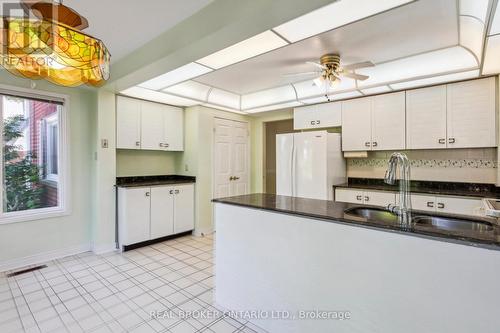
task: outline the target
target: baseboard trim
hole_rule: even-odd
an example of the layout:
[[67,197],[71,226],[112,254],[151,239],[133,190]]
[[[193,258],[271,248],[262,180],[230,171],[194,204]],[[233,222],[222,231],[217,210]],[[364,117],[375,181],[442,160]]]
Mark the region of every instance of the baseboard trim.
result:
[[124,245],[122,246],[122,250],[123,252],[131,250],[161,242],[181,237],[190,235],[193,233],[191,229],[188,231],[177,234],[170,235],[155,239],[145,241],[128,245]]
[[193,235],[197,237],[201,237],[212,234],[216,231],[212,228],[197,228],[193,231]]
[[116,243],[112,243],[110,244],[97,245],[93,244],[92,247],[92,252],[97,255],[99,255],[115,251],[118,251]]
[[40,264],[45,262],[81,253],[90,251],[91,249],[90,244],[82,244],[77,246],[54,250],[20,258],[11,259],[2,261],[0,261],[0,272],[3,272],[24,267],[32,265]]

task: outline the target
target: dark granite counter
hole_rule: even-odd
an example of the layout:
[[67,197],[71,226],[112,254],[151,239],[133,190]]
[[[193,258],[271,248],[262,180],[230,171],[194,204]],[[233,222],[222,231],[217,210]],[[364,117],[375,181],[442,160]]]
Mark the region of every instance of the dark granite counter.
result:
[[145,176],[123,177],[116,177],[116,187],[138,187],[153,186],[170,185],[190,183],[195,183],[196,178],[191,176],[169,175],[160,175],[156,176]]
[[[466,183],[450,182],[421,181],[411,181],[411,187],[410,189],[412,193],[430,194],[437,195],[464,196],[483,198],[500,198],[500,192],[495,185],[491,184]],[[399,191],[398,185],[389,185],[384,183],[383,179],[353,178],[349,178],[347,183],[333,186],[335,187],[373,190],[388,191]]]
[[[333,223],[340,223],[348,225],[377,229],[433,239],[438,240],[491,249],[500,250],[500,227],[496,225],[496,221],[492,219],[475,217],[470,219],[493,224],[490,230],[449,230],[439,229],[431,226],[416,224],[409,228],[405,228],[397,223],[393,223],[377,220],[358,217],[344,212],[347,208],[359,207],[359,205],[320,200],[280,196],[269,194],[251,194],[247,195],[217,199],[212,202],[239,206],[306,217]],[[424,212],[414,211],[413,216],[419,215],[428,216],[429,212]],[[438,214],[442,216],[465,218],[448,214]]]

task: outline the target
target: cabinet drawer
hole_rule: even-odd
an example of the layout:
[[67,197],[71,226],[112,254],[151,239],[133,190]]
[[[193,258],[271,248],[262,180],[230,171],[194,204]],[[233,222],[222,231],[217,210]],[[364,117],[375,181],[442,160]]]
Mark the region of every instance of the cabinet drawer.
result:
[[[434,196],[422,195],[418,195],[412,194],[411,197],[411,202],[412,208],[413,210],[430,211],[434,211],[436,210],[435,205],[435,198]],[[399,203],[399,196],[400,195],[396,194],[396,201],[398,205]]]
[[389,204],[394,205],[396,201],[396,194],[393,192],[371,191],[365,191],[363,196],[364,202],[364,203],[368,205],[372,205],[384,207],[387,207]]
[[452,197],[441,197],[437,196],[436,199],[436,211],[442,213],[446,213],[464,215],[477,215],[477,211],[480,206],[481,208],[481,200],[479,199],[464,198]]
[[327,103],[303,107],[294,109],[294,130],[317,128],[324,128],[341,126],[341,119],[342,115],[341,104],[339,101],[334,103]]
[[336,188],[335,193],[335,201],[338,202],[355,203],[362,204],[363,202],[363,192],[362,190],[358,190],[341,188]]

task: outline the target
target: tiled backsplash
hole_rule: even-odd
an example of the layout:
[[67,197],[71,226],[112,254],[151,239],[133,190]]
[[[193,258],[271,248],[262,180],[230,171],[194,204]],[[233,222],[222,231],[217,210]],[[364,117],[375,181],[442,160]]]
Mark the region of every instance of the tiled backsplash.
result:
[[[406,153],[411,163],[411,178],[415,180],[442,181],[467,182],[489,183],[494,184],[497,178],[497,152],[496,148],[488,148],[486,149],[471,149],[425,150],[407,151]],[[348,159],[347,168],[348,177],[365,178],[383,178],[387,167],[388,160],[392,152],[368,152],[368,158],[354,159]]]

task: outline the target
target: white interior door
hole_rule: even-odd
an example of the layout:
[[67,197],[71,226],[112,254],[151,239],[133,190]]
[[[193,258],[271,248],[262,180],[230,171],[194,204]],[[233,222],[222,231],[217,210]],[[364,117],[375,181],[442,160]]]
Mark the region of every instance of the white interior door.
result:
[[229,196],[248,194],[249,190],[249,146],[248,123],[216,118],[214,125],[215,130],[214,147],[214,197],[217,198]]
[[170,235],[174,233],[174,188],[162,186],[163,187],[155,187],[151,188],[151,239],[154,239]]
[[294,134],[280,134],[276,136],[276,191],[277,195],[293,196],[292,187],[292,179],[293,169],[292,171],[294,156],[293,158],[294,146]]
[[192,230],[194,229],[194,185],[189,184],[187,185],[179,185],[175,187],[174,192],[174,232],[179,233]]
[[312,132],[295,133],[294,137],[295,155],[293,181],[293,190],[294,196],[307,198],[327,200],[328,196],[328,190],[327,177],[327,131],[314,131]]
[[117,148],[130,149],[141,149],[141,144],[140,132],[141,128],[141,101],[139,100],[118,96],[117,99],[116,113],[117,141]]
[[141,148],[148,150],[163,150],[164,136],[163,107],[161,104],[148,102],[142,102],[141,117],[141,134],[142,140]]

